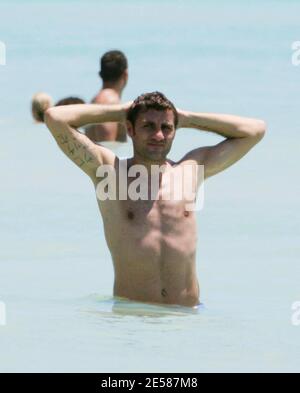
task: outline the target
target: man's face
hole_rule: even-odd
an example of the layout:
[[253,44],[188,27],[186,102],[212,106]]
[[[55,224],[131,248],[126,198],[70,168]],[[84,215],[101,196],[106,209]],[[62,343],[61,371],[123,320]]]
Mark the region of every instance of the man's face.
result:
[[129,122],[128,129],[129,133],[132,138],[135,152],[142,158],[148,161],[156,162],[160,162],[165,160],[172,146],[176,131],[174,123],[174,115],[172,110],[159,111],[154,109],[149,109],[148,111],[139,113],[136,119],[134,129]]

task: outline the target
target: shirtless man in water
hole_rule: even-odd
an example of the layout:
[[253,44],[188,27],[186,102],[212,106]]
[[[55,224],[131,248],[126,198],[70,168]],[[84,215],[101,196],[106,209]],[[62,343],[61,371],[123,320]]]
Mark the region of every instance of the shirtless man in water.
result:
[[[133,140],[134,156],[127,161],[127,171],[135,165],[142,165],[148,173],[154,165],[164,166],[155,200],[99,200],[99,206],[103,219],[106,240],[112,256],[115,274],[114,295],[136,301],[193,307],[199,304],[199,289],[196,271],[196,249],[197,235],[195,211],[186,211],[186,200],[170,200],[162,197],[166,190],[170,172],[175,174],[174,179],[178,179],[177,171],[187,165],[191,166],[204,165],[204,179],[219,173],[240,159],[263,138],[266,127],[264,121],[228,115],[196,113],[175,109],[174,105],[161,93],[156,92],[142,95],[129,104],[105,106],[97,105],[81,105],[51,108],[46,112],[45,121],[62,151],[89,176],[96,187],[99,183],[99,169],[105,164],[119,173],[119,160],[111,151],[90,141],[87,137],[79,133],[76,129],[90,123],[115,122],[126,123],[129,135]],[[188,152],[178,163],[166,159],[178,128],[192,128],[216,133],[224,137],[223,141],[213,146],[200,147]],[[128,177],[128,187],[135,178]]]
[[[122,95],[128,81],[128,61],[124,53],[118,50],[113,50],[105,53],[100,60],[100,67],[99,76],[102,81],[102,87],[95,97],[93,98],[92,103],[104,105],[116,104],[120,104]],[[111,122],[107,122],[104,124],[89,125],[85,130],[87,136],[94,142],[111,141],[126,142],[127,138],[126,128],[123,124]]]

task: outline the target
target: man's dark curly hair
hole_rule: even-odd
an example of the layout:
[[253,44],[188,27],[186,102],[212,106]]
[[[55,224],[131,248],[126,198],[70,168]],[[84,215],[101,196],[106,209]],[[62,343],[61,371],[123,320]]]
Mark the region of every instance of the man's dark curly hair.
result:
[[143,113],[150,109],[154,109],[160,111],[172,110],[174,117],[174,124],[176,129],[178,122],[178,114],[176,109],[174,105],[171,101],[167,99],[165,95],[161,93],[156,91],[157,92],[147,93],[143,94],[136,98],[129,110],[127,116],[127,120],[129,120],[132,124],[134,126],[137,117],[139,113]]

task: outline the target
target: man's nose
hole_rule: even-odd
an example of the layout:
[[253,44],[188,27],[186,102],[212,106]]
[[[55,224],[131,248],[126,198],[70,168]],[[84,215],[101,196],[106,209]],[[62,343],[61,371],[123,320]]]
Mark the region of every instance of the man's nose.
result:
[[152,138],[157,141],[161,141],[165,139],[164,135],[161,129],[159,129],[153,134]]

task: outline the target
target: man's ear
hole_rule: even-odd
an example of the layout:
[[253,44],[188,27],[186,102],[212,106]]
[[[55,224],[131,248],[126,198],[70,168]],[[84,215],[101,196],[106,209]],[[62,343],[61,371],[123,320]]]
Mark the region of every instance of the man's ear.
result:
[[132,124],[128,119],[126,122],[126,126],[128,134],[131,138],[135,135],[134,128]]
[[123,74],[124,87],[127,85],[129,76],[128,73],[128,69],[126,69]]

